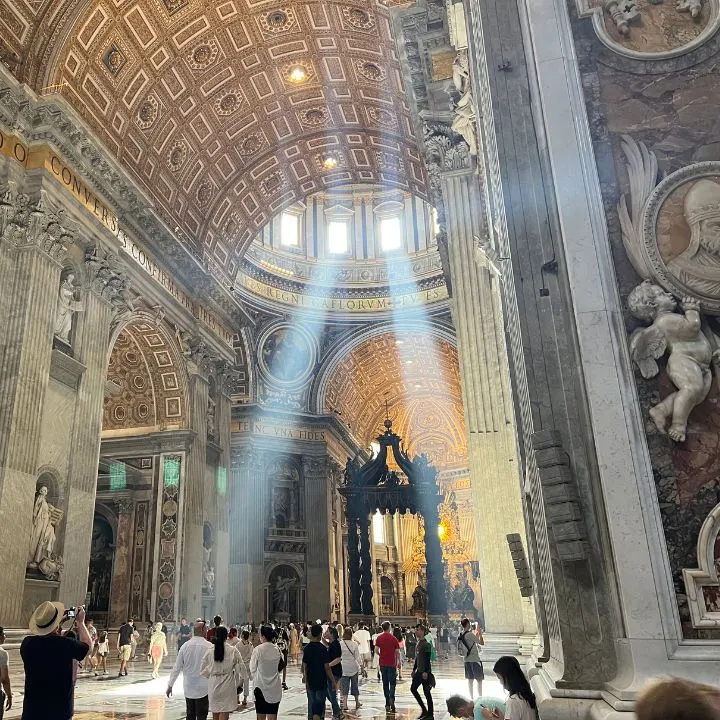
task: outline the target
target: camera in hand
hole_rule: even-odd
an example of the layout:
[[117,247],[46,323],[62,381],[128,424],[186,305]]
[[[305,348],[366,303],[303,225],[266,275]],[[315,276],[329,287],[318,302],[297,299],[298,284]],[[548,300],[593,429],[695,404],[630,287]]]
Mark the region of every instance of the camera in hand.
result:
[[76,615],[77,608],[73,606],[74,607],[70,607],[67,611],[67,614],[68,618],[74,618]]

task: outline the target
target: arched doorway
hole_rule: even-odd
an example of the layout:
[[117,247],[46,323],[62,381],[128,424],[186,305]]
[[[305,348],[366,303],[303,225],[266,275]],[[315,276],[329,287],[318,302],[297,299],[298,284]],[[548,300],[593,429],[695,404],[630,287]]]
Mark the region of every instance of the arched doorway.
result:
[[105,626],[110,608],[110,601],[112,581],[113,562],[115,553],[115,532],[111,524],[106,517],[97,512],[94,517],[87,593],[89,597],[88,609],[96,623],[100,626]]
[[394,584],[390,578],[386,576],[381,576],[380,580],[381,602],[381,606],[380,611],[382,616],[395,615],[397,611],[397,599]]

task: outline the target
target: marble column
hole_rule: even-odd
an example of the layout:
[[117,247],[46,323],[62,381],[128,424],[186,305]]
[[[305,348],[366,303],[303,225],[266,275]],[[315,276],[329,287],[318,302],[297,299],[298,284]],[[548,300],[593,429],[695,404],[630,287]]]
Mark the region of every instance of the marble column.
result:
[[370,617],[374,615],[373,594],[373,547],[370,530],[371,521],[370,516],[362,516],[359,521],[360,551],[360,573],[361,595],[361,606],[363,615]]
[[118,512],[118,522],[112,573],[108,627],[117,627],[126,621],[130,612],[131,571],[133,536],[134,504],[131,498],[122,498],[117,502]]
[[204,358],[195,355],[188,364],[189,376],[189,396],[190,424],[196,435],[187,457],[184,513],[183,522],[183,555],[180,598],[180,615],[187,617],[199,617],[202,608],[203,528],[205,517],[205,482],[207,441],[208,381],[208,368]]
[[127,308],[124,295],[129,283],[124,265],[115,253],[103,251],[100,247],[90,247],[85,252],[84,312],[78,314],[72,356],[85,367],[79,382],[75,403],[68,478],[68,496],[65,526],[65,549],[72,548],[72,552],[65,552],[59,599],[69,605],[78,605],[86,594],[92,534],[104,401],[104,388],[107,374],[108,352],[112,321]]
[[484,614],[488,645],[495,645],[498,652],[517,652],[519,637],[528,631],[520,592],[506,538],[507,534],[518,533],[525,539],[521,486],[499,284],[491,264],[477,261],[476,241],[486,236],[484,203],[480,176],[469,168],[469,157],[461,152],[464,144],[453,146],[459,154],[440,153],[442,198],[444,206],[450,271],[453,291],[452,314],[457,333],[464,408],[467,429],[471,485],[474,505]]
[[62,213],[53,208],[44,192],[32,196],[6,196],[3,202],[13,206],[3,217],[0,238],[1,251],[12,259],[5,263],[8,300],[4,350],[0,372],[0,545],[3,549],[2,572],[0,576],[0,616],[6,626],[20,626],[28,620],[22,616],[22,597],[31,531],[42,411],[49,378],[55,315],[62,260],[72,239],[64,227]]
[[238,621],[243,623],[249,620],[259,623],[263,618],[265,610],[264,597],[264,547],[269,493],[264,480],[264,454],[252,448],[232,448],[232,475],[230,492],[229,551],[230,564],[228,617],[233,622]]
[[350,614],[358,615],[362,613],[361,596],[360,557],[358,530],[358,520],[349,517],[348,522],[348,574]]
[[226,374],[219,378],[216,414],[217,442],[221,449],[219,461],[215,473],[215,539],[214,558],[216,607],[224,612],[228,606],[229,594],[230,539],[229,534],[229,477],[231,461],[231,415],[230,386]]
[[306,554],[306,585],[308,589],[306,605],[306,614],[313,619],[320,618],[324,620],[330,616],[331,602],[331,592],[329,570],[330,483],[328,478],[329,468],[327,457],[315,457],[303,456],[303,472],[305,487],[305,506],[308,510],[306,526],[308,535]]

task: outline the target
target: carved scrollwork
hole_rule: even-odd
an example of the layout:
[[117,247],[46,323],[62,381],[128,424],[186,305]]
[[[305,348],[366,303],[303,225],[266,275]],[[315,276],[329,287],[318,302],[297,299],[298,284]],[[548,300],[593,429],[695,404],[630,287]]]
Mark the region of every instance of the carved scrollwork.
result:
[[124,264],[118,255],[108,251],[98,246],[87,248],[85,255],[85,265],[89,282],[90,291],[107,301],[119,317],[132,310],[133,305],[129,293],[130,281]]

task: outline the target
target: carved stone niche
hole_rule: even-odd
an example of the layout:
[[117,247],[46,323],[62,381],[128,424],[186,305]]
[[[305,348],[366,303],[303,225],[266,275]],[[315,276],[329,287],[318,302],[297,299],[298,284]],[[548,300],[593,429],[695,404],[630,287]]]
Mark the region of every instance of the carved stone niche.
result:
[[613,52],[631,59],[648,60],[664,60],[685,54],[699,47],[712,38],[720,27],[720,0],[576,0],[580,17],[590,17],[598,38]]
[[697,544],[697,552],[698,568],[690,569],[683,569],[683,575],[693,628],[720,628],[720,503],[712,510],[701,527]]

